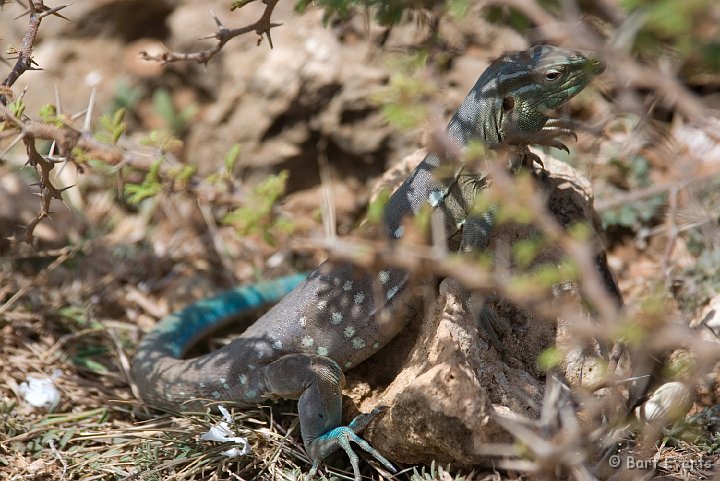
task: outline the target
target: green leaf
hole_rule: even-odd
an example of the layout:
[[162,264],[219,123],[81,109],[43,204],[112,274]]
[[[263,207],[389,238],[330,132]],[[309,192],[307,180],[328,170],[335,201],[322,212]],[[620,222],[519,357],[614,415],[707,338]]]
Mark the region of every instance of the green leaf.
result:
[[8,104],[8,108],[10,109],[14,116],[20,118],[24,113],[26,107],[21,98],[16,100]]
[[153,109],[164,121],[166,125],[172,132],[176,136],[182,136],[186,131],[190,122],[194,117],[199,109],[196,104],[190,104],[182,110],[178,111],[175,106],[170,92],[164,88],[158,88],[153,93]]
[[514,243],[512,246],[513,257],[516,263],[521,267],[528,267],[535,259],[541,246],[541,240],[538,238],[532,238],[530,239],[523,239]]
[[470,0],[448,0],[448,12],[452,18],[456,20],[464,18],[466,16],[470,6],[471,5]]
[[382,188],[377,194],[375,198],[369,203],[366,216],[369,223],[373,225],[378,225],[383,221],[385,208],[390,196],[390,190],[386,188]]
[[237,208],[224,216],[221,222],[234,226],[240,235],[260,235],[267,244],[274,245],[274,239],[277,234],[291,232],[295,225],[289,219],[276,215],[274,211],[275,206],[284,193],[289,175],[289,170],[284,170],[276,175],[270,176],[251,191],[244,205]]
[[129,183],[124,186],[124,190],[125,194],[128,198],[128,202],[132,204],[137,205],[144,200],[155,196],[162,192],[162,184],[160,180],[160,168],[165,158],[160,158],[153,163],[142,184],[135,184]]
[[74,357],[72,360],[75,365],[91,370],[98,373],[104,374],[108,373],[108,369],[101,363],[89,358],[81,357]]
[[224,162],[225,173],[229,176],[231,176],[234,170],[236,162],[239,156],[241,145],[238,143],[233,144],[228,153],[225,157]]
[[165,130],[152,130],[148,136],[140,140],[141,144],[153,146],[157,148],[162,152],[166,152],[182,148],[183,142],[174,136],[169,132]]
[[537,359],[537,365],[539,369],[543,372],[547,372],[559,366],[563,362],[564,358],[562,351],[555,347],[551,347],[546,349],[540,353]]
[[102,142],[115,145],[126,130],[127,126],[125,122],[126,108],[120,108],[111,114],[103,114],[100,119],[100,128],[95,135],[96,138]]

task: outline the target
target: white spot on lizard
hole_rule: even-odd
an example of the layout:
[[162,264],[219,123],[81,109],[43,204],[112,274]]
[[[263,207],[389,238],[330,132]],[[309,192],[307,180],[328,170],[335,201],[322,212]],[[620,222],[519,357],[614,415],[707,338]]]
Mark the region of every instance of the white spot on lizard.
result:
[[302,338],[301,343],[303,347],[308,348],[314,345],[314,340],[313,338],[309,336],[306,336]]
[[361,292],[359,292],[355,294],[354,299],[355,304],[359,305],[362,304],[365,298],[365,294]]
[[343,319],[343,315],[339,312],[333,312],[332,315],[331,323],[334,325],[337,325],[341,323]]
[[306,325],[306,316],[301,316],[298,321],[300,326],[304,328]]
[[344,364],[345,369],[346,368],[350,368],[352,366],[352,362],[348,361]]
[[344,330],[344,336],[348,338],[352,338],[353,337],[355,333],[355,329],[351,326],[347,326]]
[[399,286],[393,286],[393,287],[389,289],[386,293],[386,299],[389,300],[393,298],[397,293],[399,289]]
[[320,300],[317,304],[317,308],[318,310],[322,310],[326,307],[327,303],[327,301],[325,300]]
[[352,289],[353,283],[352,281],[348,280],[344,282],[343,286],[343,290],[348,291],[349,291]]
[[443,199],[443,195],[442,191],[436,190],[434,190],[429,194],[428,199],[429,204],[433,207],[437,207]]
[[404,232],[404,226],[400,226],[395,230],[394,235],[394,237],[399,238],[403,236]]
[[283,344],[280,340],[276,340],[272,345],[272,346],[274,349],[279,350],[283,348]]
[[378,278],[382,284],[386,284],[388,281],[390,277],[390,275],[389,271],[382,271],[378,274]]
[[243,385],[245,385],[246,384],[248,379],[247,375],[243,374],[240,374],[238,377],[239,382]]
[[327,356],[328,352],[328,349],[324,347],[318,347],[317,350],[317,354],[321,356]]
[[365,341],[362,338],[358,337],[354,337],[352,341],[353,347],[357,350],[359,350],[365,347],[366,345]]
[[214,391],[213,390],[212,395],[216,400],[220,398],[220,395],[218,391]]

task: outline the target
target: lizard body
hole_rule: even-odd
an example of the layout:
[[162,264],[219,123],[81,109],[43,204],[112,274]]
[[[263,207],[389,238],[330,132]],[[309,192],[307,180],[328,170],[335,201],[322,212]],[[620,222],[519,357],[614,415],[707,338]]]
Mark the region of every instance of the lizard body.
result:
[[[393,466],[357,435],[380,410],[356,417],[348,426],[341,426],[341,394],[345,371],[376,353],[406,326],[407,290],[408,274],[399,267],[370,272],[349,264],[325,263],[302,280],[294,278],[249,288],[201,302],[165,319],[141,341],[131,371],[143,399],[150,404],[177,408],[197,400],[232,402],[241,406],[255,405],[273,397],[297,399],[302,437],[315,471],[320,461],[340,447],[349,455],[357,481],[360,477],[358,458],[349,445],[351,440],[393,471]],[[482,74],[449,123],[447,130],[449,141],[461,147],[476,139],[489,145],[510,144],[522,147],[519,162],[530,155],[526,144],[536,143],[564,147],[555,137],[572,133],[565,122],[549,119],[548,115],[577,93],[604,68],[598,59],[546,45],[506,55],[494,61]],[[443,213],[448,237],[460,236],[460,250],[475,251],[485,247],[492,225],[492,214],[470,215],[473,197],[484,185],[484,176],[460,170],[439,176],[441,165],[455,168],[449,155],[429,153],[387,202],[383,226],[392,240],[403,235],[403,218],[417,214],[427,203]],[[216,325],[239,314],[246,307],[280,298],[284,287],[300,283],[233,342],[202,357],[180,360],[192,341]]]

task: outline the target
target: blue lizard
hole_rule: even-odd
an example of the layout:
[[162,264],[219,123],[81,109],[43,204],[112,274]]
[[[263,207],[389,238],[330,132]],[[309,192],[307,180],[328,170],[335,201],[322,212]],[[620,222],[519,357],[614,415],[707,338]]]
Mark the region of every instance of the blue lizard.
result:
[[[231,402],[241,406],[255,405],[275,397],[297,399],[302,439],[313,464],[313,474],[322,460],[340,447],[349,457],[357,480],[361,480],[358,458],[350,446],[351,440],[393,472],[393,465],[357,435],[380,411],[359,415],[347,426],[342,426],[341,399],[345,371],[375,354],[406,326],[408,272],[396,267],[373,272],[349,264],[326,262],[309,274],[238,289],[192,305],[164,319],[140,342],[131,372],[143,399],[153,405],[175,407],[203,405],[203,400]],[[605,67],[593,56],[544,45],[501,56],[486,69],[452,118],[447,129],[449,139],[460,147],[475,139],[491,146],[508,143],[521,148],[513,167],[534,160],[526,145],[541,144],[564,148],[557,136],[573,134],[568,123],[547,116],[586,86]],[[492,225],[492,211],[483,215],[470,214],[474,197],[485,184],[483,174],[468,174],[463,168],[443,177],[441,166],[454,166],[451,156],[430,153],[386,203],[384,226],[391,240],[403,236],[402,220],[419,212],[427,203],[444,214],[448,237],[461,236],[460,248],[464,252],[477,251],[485,247]],[[192,359],[180,360],[191,344],[219,324],[238,315],[245,309],[278,299],[292,286],[293,290],[231,343],[211,353]]]

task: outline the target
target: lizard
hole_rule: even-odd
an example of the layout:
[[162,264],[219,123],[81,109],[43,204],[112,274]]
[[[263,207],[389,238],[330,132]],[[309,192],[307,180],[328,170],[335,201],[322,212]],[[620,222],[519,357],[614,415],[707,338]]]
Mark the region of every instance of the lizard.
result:
[[[150,405],[178,409],[226,401],[238,406],[253,406],[277,397],[297,399],[301,436],[312,463],[309,475],[313,476],[322,460],[340,448],[349,456],[356,481],[360,480],[359,458],[350,444],[351,440],[394,473],[395,467],[358,435],[383,409],[360,414],[346,426],[342,425],[341,397],[345,379],[343,372],[371,357],[403,329],[408,321],[408,271],[391,267],[372,272],[351,264],[326,261],[311,273],[237,289],[191,305],[161,320],[140,342],[130,371],[142,399]],[[475,140],[491,146],[510,145],[519,147],[511,168],[535,160],[527,144],[541,144],[568,149],[556,138],[574,133],[568,121],[549,117],[552,113],[583,89],[605,66],[594,54],[572,51],[548,45],[539,45],[524,51],[507,53],[488,65],[451,119],[446,130],[448,141],[460,148]],[[403,219],[416,215],[427,205],[443,214],[448,238],[460,236],[460,250],[470,252],[483,248],[492,229],[493,213],[471,214],[472,199],[485,185],[483,174],[468,173],[465,167],[456,168],[451,154],[430,152],[386,202],[382,225],[391,243],[403,236]],[[181,359],[193,342],[252,307],[281,300],[228,345],[200,357]],[[443,176],[441,167],[452,167],[454,174]]]

